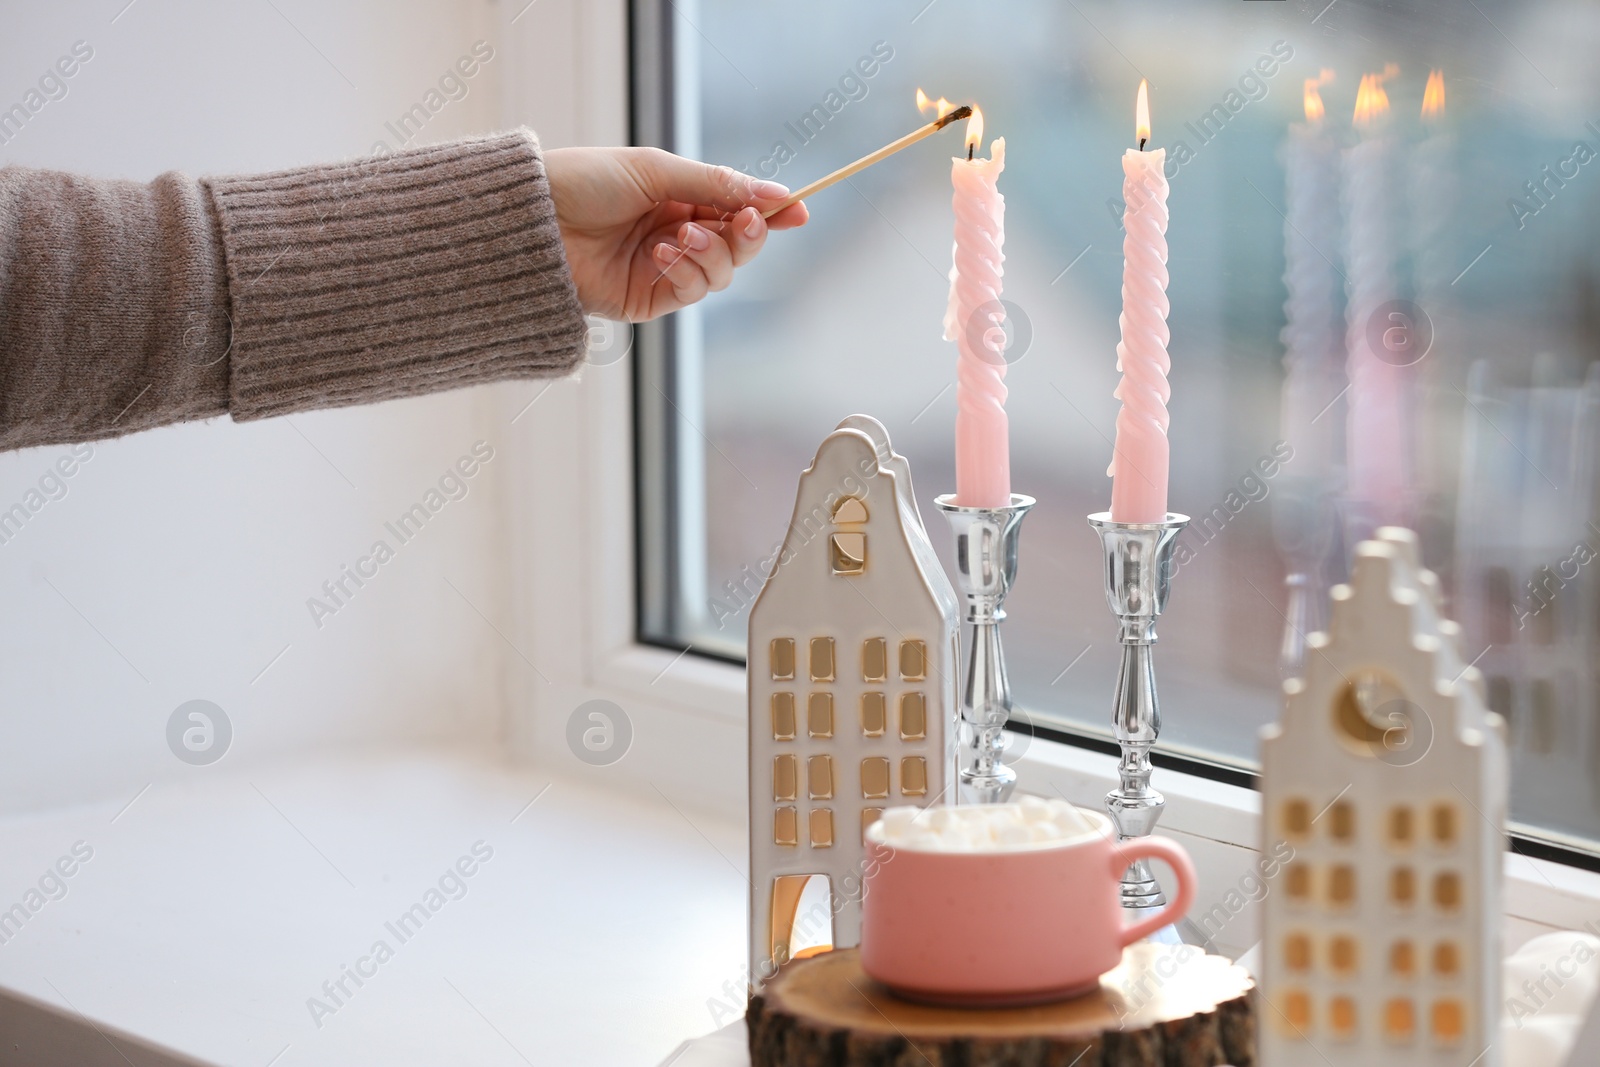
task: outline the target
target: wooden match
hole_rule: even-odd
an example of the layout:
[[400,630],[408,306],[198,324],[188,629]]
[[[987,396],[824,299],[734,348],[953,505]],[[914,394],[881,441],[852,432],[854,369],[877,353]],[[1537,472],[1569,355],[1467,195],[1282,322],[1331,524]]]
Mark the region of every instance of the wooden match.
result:
[[970,117],[973,109],[970,105],[964,105],[885,146],[809,184],[792,194],[775,207],[765,212],[762,217],[768,218],[819,191],[846,179],[897,152],[943,129],[951,123]]

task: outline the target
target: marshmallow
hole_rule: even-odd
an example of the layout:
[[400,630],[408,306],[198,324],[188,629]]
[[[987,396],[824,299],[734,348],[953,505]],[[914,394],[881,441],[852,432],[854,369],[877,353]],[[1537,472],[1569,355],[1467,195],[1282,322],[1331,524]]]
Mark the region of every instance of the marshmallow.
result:
[[924,809],[907,806],[886,809],[870,835],[889,846],[924,851],[957,852],[996,852],[1021,851],[1062,843],[1102,829],[1103,822],[1063,800],[1024,796],[1016,802],[996,805],[940,806]]
[[885,826],[886,832],[901,835],[911,832],[914,823],[921,810],[915,807],[907,806],[888,808],[880,817]]

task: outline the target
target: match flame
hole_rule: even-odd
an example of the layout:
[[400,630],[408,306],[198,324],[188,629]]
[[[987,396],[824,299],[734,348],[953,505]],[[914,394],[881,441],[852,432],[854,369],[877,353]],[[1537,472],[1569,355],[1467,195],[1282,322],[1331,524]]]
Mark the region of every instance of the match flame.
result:
[[1148,85],[1146,80],[1141,79],[1136,98],[1136,140],[1141,147],[1151,138],[1151,126],[1148,95]]
[[1315,123],[1321,121],[1325,114],[1325,107],[1319,91],[1321,86],[1332,82],[1335,77],[1335,71],[1324,67],[1317,78],[1304,80],[1304,106],[1307,123]]
[[1422,104],[1421,113],[1422,119],[1436,121],[1443,118],[1445,103],[1445,88],[1442,70],[1434,69],[1429,73]]
[[916,101],[919,112],[925,112],[931,108],[936,109],[936,118],[942,118],[954,110],[956,105],[942,97],[935,101],[930,100],[923,90],[919,87],[916,91]]
[[1396,71],[1392,65],[1384,70],[1383,74],[1365,74],[1358,89],[1353,121],[1357,127],[1366,127],[1387,116],[1390,106],[1387,94],[1383,87],[1383,81]]
[[984,119],[980,108],[973,106],[971,117],[968,121],[965,142],[970,154],[974,152],[981,146],[984,129]]

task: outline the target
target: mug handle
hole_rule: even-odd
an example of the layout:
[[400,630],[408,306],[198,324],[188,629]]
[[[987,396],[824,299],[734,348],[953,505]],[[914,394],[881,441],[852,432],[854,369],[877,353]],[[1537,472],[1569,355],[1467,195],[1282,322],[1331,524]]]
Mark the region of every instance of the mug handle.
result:
[[1185,915],[1193,904],[1196,891],[1197,874],[1191,860],[1182,846],[1172,839],[1163,837],[1140,837],[1115,844],[1112,853],[1112,874],[1119,882],[1130,865],[1138,859],[1158,858],[1166,861],[1176,873],[1178,885],[1173,901],[1152,915],[1123,928],[1119,944],[1124,948]]

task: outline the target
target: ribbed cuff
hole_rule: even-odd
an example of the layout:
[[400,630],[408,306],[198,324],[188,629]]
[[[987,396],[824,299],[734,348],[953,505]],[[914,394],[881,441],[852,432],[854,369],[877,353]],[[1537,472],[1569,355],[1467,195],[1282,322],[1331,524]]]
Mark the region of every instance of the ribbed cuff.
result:
[[205,179],[217,212],[227,269],[231,318],[230,413],[238,420],[387,399],[511,378],[550,376],[568,371],[584,356],[587,327],[567,265],[538,143],[531,131],[526,130],[341,164],[310,167],[265,175]]

